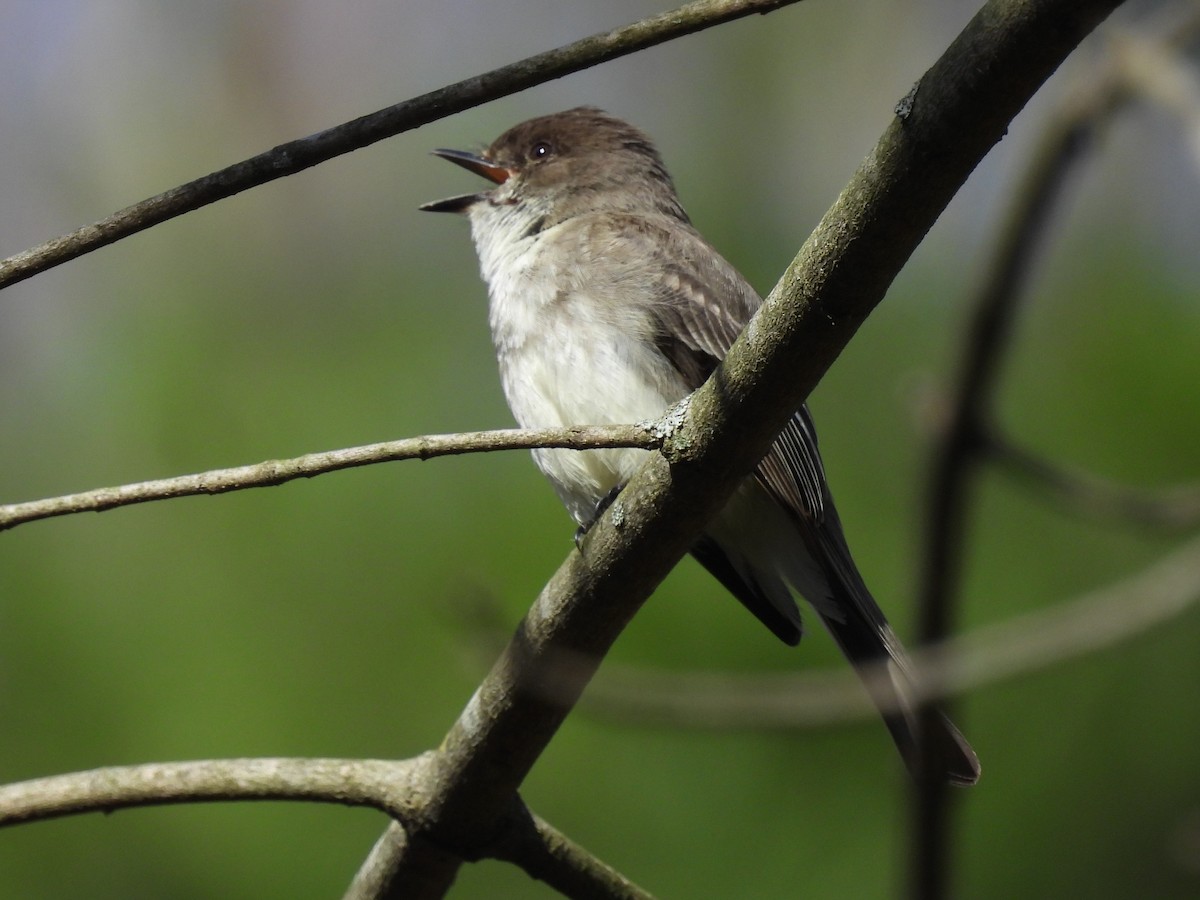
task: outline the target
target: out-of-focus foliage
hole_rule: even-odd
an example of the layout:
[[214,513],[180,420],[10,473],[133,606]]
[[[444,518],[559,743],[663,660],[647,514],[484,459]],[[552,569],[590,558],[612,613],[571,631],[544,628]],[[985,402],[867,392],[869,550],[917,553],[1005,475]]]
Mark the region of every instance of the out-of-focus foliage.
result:
[[[494,103],[193,214],[8,290],[0,298],[0,501],[6,502],[409,435],[508,425],[486,333],[485,302],[464,222],[417,213],[417,203],[462,190],[470,177],[426,155],[433,146],[474,147],[519,119],[581,103],[600,104],[656,135],[696,223],[764,292],[887,122],[893,106],[968,17],[971,5],[878,3],[808,4],[706,33]],[[0,535],[0,778],[9,781],[111,764],[246,755],[407,756],[437,744],[484,671],[470,617],[482,597],[513,623],[570,547],[572,526],[523,453],[380,466],[272,489],[40,522]],[[535,0],[336,4],[101,2],[9,5],[0,39],[0,251],[4,256],[277,143],[662,7],[651,3],[566,4]],[[574,715],[529,779],[525,795],[538,812],[648,888],[669,897],[898,897],[908,854],[905,781],[885,732],[875,721],[825,732],[709,734],[637,727]],[[1195,897],[1200,890],[1200,613],[1100,655],[984,689],[962,704],[961,718],[983,761],[983,782],[961,798],[960,896]],[[1000,414],[1014,436],[1052,457],[1139,485],[1196,479],[1200,433],[1199,188],[1178,129],[1161,113],[1126,115],[1084,170],[1041,258],[1006,372]],[[908,633],[927,453],[916,410],[950,376],[970,296],[1031,143],[1099,38],[1049,84],[973,179],[813,399],[832,481],[860,563],[902,632]],[[336,897],[385,822],[373,812],[280,803],[143,809],[13,828],[0,834],[0,897]],[[1133,572],[1177,539],[1070,517],[1002,477],[989,477],[973,512],[962,621],[971,627],[1042,607]],[[679,669],[786,670],[838,664],[825,636],[815,631],[797,652],[780,646],[689,561],[670,578],[615,648],[620,662]],[[495,863],[464,869],[456,897],[549,896],[519,872]]]

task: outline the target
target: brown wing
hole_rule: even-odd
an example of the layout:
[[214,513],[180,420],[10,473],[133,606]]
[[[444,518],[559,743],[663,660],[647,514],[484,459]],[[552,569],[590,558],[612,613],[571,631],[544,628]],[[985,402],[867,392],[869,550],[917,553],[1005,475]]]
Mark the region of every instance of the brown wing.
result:
[[[908,704],[908,658],[853,562],[826,480],[814,425],[806,406],[799,407],[754,472],[756,478],[779,504],[790,511],[810,555],[826,573],[831,597],[809,597],[846,656],[863,675],[908,766],[915,776],[921,766],[912,711]],[[672,231],[670,261],[665,268],[662,303],[656,311],[660,323],[659,346],[694,390],[711,374],[762,301],[736,270],[694,232]],[[949,721],[941,716],[931,738],[948,781],[968,785],[978,780],[979,764],[972,749]],[[724,557],[704,564],[747,606],[786,641],[789,637],[756,608],[763,600],[754,587],[731,577]],[[884,659],[891,659],[892,681],[873,678],[869,673]],[[704,545],[693,552],[702,561],[720,548]],[[769,613],[779,613],[775,603]]]
[[[756,479],[781,506],[790,512],[809,551],[829,579],[832,597],[807,597],[826,619],[843,624],[858,621],[883,636],[890,652],[899,652],[886,620],[863,581],[850,555],[827,483],[814,425],[807,407],[802,405],[788,422],[754,472]],[[662,295],[655,312],[660,328],[655,340],[694,390],[709,376],[762,301],[745,279],[693,230],[674,228],[657,236],[671,248],[659,279]]]
[[[689,391],[698,388],[716,367],[762,302],[750,284],[693,229],[665,228],[656,237],[670,249],[658,275],[647,273],[659,287],[659,301],[654,312],[657,322],[656,343],[687,382]],[[756,477],[780,504],[808,523],[819,525],[824,519],[828,501],[824,470],[819,454],[815,430],[806,407],[802,406],[787,424],[755,471]]]
[[[794,413],[754,472],[756,480],[791,515],[806,551],[825,574],[829,597],[808,597],[848,659],[862,674],[909,769],[916,773],[920,763],[912,711],[907,699],[907,657],[854,564],[829,492],[813,423],[805,405]],[[706,381],[762,302],[747,281],[685,222],[631,216],[592,220],[588,247],[608,247],[608,262],[615,257],[628,263],[612,284],[614,305],[620,305],[621,290],[644,291],[647,284],[654,285],[654,303],[647,321],[638,321],[691,391]],[[774,595],[734,566],[724,547],[704,536],[692,550],[694,556],[783,641],[794,645],[801,637],[799,614],[792,602]],[[932,739],[949,781],[970,784],[978,778],[978,763],[971,748],[944,716]],[[876,665],[890,658],[894,682],[871,676]]]

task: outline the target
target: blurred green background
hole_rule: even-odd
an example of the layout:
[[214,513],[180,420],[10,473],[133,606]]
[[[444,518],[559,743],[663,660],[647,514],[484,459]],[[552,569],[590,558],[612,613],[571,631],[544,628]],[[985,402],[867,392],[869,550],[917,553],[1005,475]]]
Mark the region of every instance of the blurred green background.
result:
[[[431,147],[477,147],[525,117],[590,102],[636,122],[657,138],[695,223],[764,293],[890,119],[892,107],[973,13],[973,3],[811,3],[727,26],[508,98],[207,208],[21,284],[0,295],[0,503],[406,436],[509,425],[487,337],[485,299],[464,221],[418,214],[418,203],[471,188],[470,177],[428,156]],[[252,755],[404,757],[436,745],[486,669],[467,612],[482,598],[513,624],[570,548],[573,526],[524,453],[377,466],[277,488],[35,523],[0,535],[0,779],[10,781],[113,764]],[[152,194],[298,136],[667,6],[663,3],[439,0],[350,4],[139,0],[5,4],[0,53],[0,256],[16,252]],[[720,734],[637,727],[578,714],[569,720],[525,786],[533,809],[662,897],[899,897],[908,868],[908,785],[885,731],[875,720],[824,731]],[[1200,611],[1104,653],[977,691],[957,715],[984,762],[983,782],[960,798],[957,893],[966,898],[1200,896]],[[1043,253],[1006,371],[1000,411],[1012,435],[1055,459],[1140,486],[1195,480],[1200,440],[1200,201],[1195,164],[1172,118],[1142,109],[1124,116],[1079,175]],[[1105,41],[1094,38],[1050,83],[985,162],[813,398],[831,479],[861,567],[902,634],[909,634],[928,446],[917,410],[950,377],[971,296],[1014,183],[1048,117]],[[337,897],[385,821],[375,812],[295,804],[233,804],[138,810],[35,824],[0,833],[0,897]],[[1047,606],[1139,570],[1181,539],[1071,516],[1001,476],[988,476],[973,514],[961,620],[968,629]],[[798,652],[782,647],[690,561],[681,564],[617,645],[613,661],[674,670],[794,671],[840,665],[827,637],[816,629]],[[507,865],[466,866],[455,897],[550,897],[550,892]]]

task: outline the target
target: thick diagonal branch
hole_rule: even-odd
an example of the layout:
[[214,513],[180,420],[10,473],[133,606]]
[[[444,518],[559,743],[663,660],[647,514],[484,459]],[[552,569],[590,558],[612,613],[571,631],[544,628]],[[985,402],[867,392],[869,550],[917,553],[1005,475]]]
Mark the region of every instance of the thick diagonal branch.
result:
[[[1010,121],[1080,40],[1117,5],[1116,0],[994,0],[986,5],[914,90],[881,139],[712,378],[693,397],[679,429],[668,437],[662,456],[653,456],[590,532],[582,553],[573,553],[552,578],[447,737],[431,769],[435,775],[424,817],[388,870],[387,897],[437,897],[453,877],[455,854],[489,844],[516,790],[565,717],[620,631],[714,515],[880,300],[897,273],[977,163],[1003,135]],[[569,671],[558,663],[563,652],[581,661]]]

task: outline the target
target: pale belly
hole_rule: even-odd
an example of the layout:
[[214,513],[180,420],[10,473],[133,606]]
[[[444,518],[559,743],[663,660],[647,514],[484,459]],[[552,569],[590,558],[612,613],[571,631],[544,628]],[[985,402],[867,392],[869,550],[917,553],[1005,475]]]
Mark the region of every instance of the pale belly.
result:
[[[689,393],[681,378],[656,347],[610,328],[587,328],[589,340],[578,340],[578,328],[562,327],[528,340],[518,352],[507,354],[501,359],[501,372],[506,398],[520,426],[528,427],[610,424],[630,424],[659,418],[666,409]],[[597,503],[615,487],[628,481],[646,459],[648,451],[628,449],[586,451],[534,450],[534,460],[551,482],[574,519],[581,524],[591,520]]]

